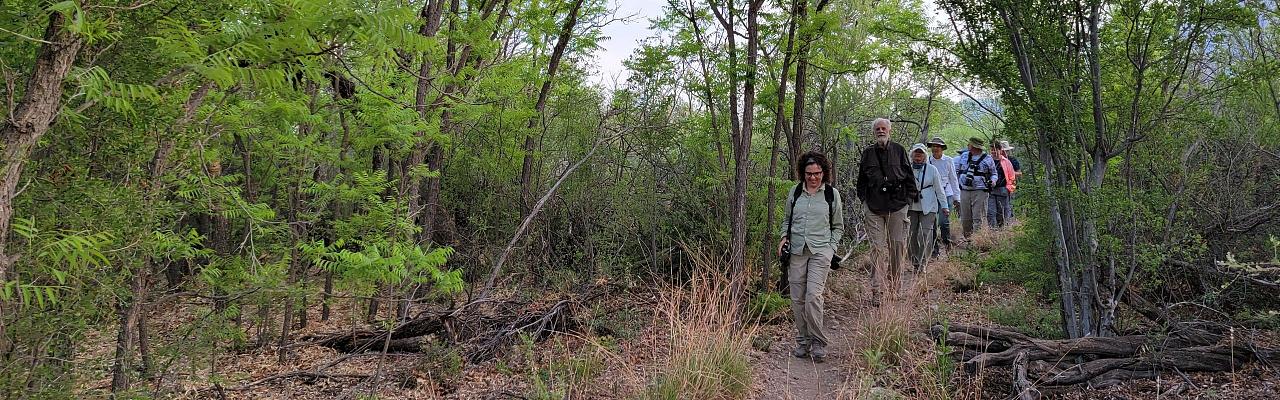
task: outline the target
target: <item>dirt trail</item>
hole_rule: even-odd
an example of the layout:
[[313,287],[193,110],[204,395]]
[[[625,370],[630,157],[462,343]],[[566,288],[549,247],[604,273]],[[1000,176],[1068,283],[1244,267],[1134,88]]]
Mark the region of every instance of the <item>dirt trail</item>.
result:
[[[753,377],[756,387],[754,399],[826,399],[847,398],[852,385],[856,385],[859,350],[856,343],[859,328],[871,310],[869,287],[869,274],[864,270],[852,266],[850,261],[842,270],[834,272],[828,282],[828,291],[825,297],[825,315],[828,333],[832,341],[828,348],[829,355],[824,363],[815,363],[808,359],[796,358],[790,354],[794,347],[794,330],[790,318],[785,318],[776,323],[760,327],[759,335],[773,340],[768,352],[755,352]],[[909,284],[915,277],[908,277]]]

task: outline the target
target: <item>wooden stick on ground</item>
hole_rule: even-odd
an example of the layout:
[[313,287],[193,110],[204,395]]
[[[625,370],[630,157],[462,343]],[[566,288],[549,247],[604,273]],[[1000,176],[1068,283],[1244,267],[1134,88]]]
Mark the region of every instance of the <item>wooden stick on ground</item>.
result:
[[1014,361],[1015,376],[1013,382],[1013,390],[1017,399],[1022,400],[1039,400],[1041,396],[1040,392],[1027,380],[1027,369],[1028,361],[1027,352],[1023,351],[1018,353]]

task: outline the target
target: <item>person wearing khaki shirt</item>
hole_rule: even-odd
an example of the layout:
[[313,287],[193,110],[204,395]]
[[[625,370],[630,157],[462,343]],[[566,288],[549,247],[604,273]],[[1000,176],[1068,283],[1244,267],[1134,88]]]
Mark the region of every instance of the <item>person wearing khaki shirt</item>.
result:
[[795,349],[793,355],[801,358],[810,357],[816,362],[823,362],[827,354],[825,349],[829,342],[824,329],[823,313],[825,282],[830,272],[832,259],[844,230],[842,206],[839,192],[829,186],[831,165],[822,153],[810,152],[800,156],[796,171],[804,177],[804,181],[790,191],[785,204],[779,252],[790,251],[790,259],[787,272],[792,311],[797,332]]

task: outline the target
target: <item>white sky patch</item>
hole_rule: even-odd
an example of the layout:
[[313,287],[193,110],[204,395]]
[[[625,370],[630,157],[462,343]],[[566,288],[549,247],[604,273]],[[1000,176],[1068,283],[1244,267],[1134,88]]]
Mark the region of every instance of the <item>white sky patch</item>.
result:
[[659,16],[664,3],[652,0],[610,0],[611,6],[617,8],[616,18],[629,17],[622,21],[614,21],[603,29],[603,34],[608,37],[600,43],[601,49],[596,52],[594,59],[595,69],[591,82],[610,88],[614,82],[621,84],[630,76],[623,63],[639,46],[640,41],[655,34],[650,28],[650,20]]
[[[640,41],[655,35],[650,20],[658,17],[661,13],[665,1],[648,0],[610,0],[610,7],[618,9],[615,18],[626,18],[609,24],[601,30],[607,38],[600,43],[600,49],[596,51],[591,61],[594,65],[592,76],[589,81],[602,87],[615,87],[615,83],[621,86],[630,75],[623,63],[639,47]],[[936,6],[935,0],[923,0],[922,5],[928,25],[931,29],[948,31],[952,28],[947,21],[947,15]],[[963,82],[957,82],[965,91],[978,98],[988,98],[994,96],[994,92]],[[954,101],[968,99],[960,93],[948,87],[943,91],[942,95]]]

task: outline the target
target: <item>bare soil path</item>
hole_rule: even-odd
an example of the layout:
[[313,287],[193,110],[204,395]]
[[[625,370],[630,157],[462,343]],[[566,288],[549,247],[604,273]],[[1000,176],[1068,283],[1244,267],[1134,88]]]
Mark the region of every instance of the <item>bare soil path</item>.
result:
[[[829,354],[824,363],[816,363],[809,359],[796,358],[790,354],[794,347],[794,329],[789,317],[761,327],[757,335],[771,341],[768,352],[754,351],[753,380],[756,384],[755,399],[826,399],[849,398],[858,379],[856,367],[861,356],[856,343],[860,329],[872,309],[869,291],[869,272],[853,265],[856,261],[850,261],[840,270],[833,273],[828,282],[828,290],[825,296],[825,318],[829,337],[832,341],[828,348]],[[914,277],[908,277],[908,288]]]

